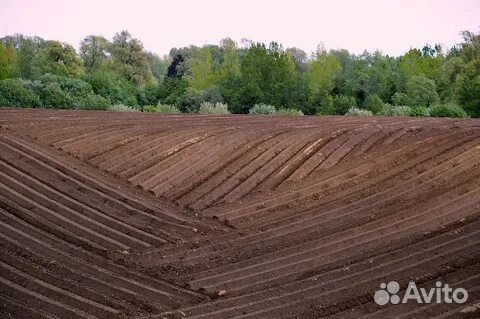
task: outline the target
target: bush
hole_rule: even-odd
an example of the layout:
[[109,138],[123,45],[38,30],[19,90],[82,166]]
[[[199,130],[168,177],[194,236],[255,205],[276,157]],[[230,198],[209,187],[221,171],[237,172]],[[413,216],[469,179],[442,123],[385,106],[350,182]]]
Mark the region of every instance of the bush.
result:
[[84,99],[76,103],[78,109],[89,110],[107,110],[111,105],[110,101],[107,99],[99,95],[94,94],[90,94],[92,95],[89,95]]
[[9,102],[8,102],[6,98],[1,95],[0,96],[0,107],[8,107]]
[[176,114],[181,113],[179,109],[174,105],[166,104],[159,103],[157,106],[145,106],[143,109],[144,112],[148,112],[166,114]]
[[158,112],[157,111],[157,106],[153,105],[145,105],[147,106],[143,106],[143,112],[154,113]]
[[159,83],[153,82],[151,82],[146,84],[138,89],[137,98],[138,102],[139,100],[140,105],[146,106],[151,105],[156,105],[159,101]]
[[459,118],[463,118],[467,117],[467,114],[464,109],[463,109],[457,105],[453,104],[441,104],[437,105],[434,105],[430,110],[430,115],[434,117],[444,117]]
[[179,105],[181,111],[189,111],[182,107],[181,102],[184,99],[188,85],[187,81],[181,78],[177,78],[165,77],[164,81],[159,85],[159,102],[166,104]]
[[318,98],[318,103],[319,103],[317,108],[316,115],[333,115],[335,114],[334,105],[334,100],[332,96],[330,95],[324,95]]
[[203,90],[194,90],[190,88],[186,90],[186,92],[179,102],[181,109],[185,112],[191,112],[193,113],[198,112],[203,102],[209,102],[213,104],[218,103],[222,103],[223,99],[222,94],[217,86],[213,86]]
[[228,105],[223,103],[218,102],[214,104],[215,103],[207,102],[203,102],[200,106],[199,110],[199,114],[212,114],[221,115],[230,114],[229,110],[228,109]]
[[399,92],[397,92],[392,96],[392,100],[395,106],[411,105],[410,100],[407,94]]
[[339,115],[343,115],[352,107],[356,107],[356,102],[355,98],[351,96],[340,95],[333,97],[334,114]]
[[108,111],[119,112],[138,112],[138,110],[133,108],[132,107],[120,104],[116,104],[118,105],[109,106],[107,109]]
[[411,110],[409,115],[415,117],[429,117],[430,115],[429,109],[425,107],[417,106],[415,107],[411,107]]
[[250,114],[255,115],[271,115],[275,113],[276,111],[275,107],[271,105],[263,104],[265,103],[261,103],[259,104],[255,104],[249,111]]
[[274,113],[275,115],[290,116],[300,116],[304,115],[302,111],[292,108],[281,108]]
[[91,85],[95,94],[98,94],[110,100],[113,104],[134,106],[138,104],[137,97],[137,90],[134,85],[125,79],[112,72],[112,71],[102,69],[88,74],[83,79]]
[[374,95],[368,95],[363,104],[363,108],[375,114],[382,112],[382,111],[384,107],[384,103],[381,98],[377,95],[373,94]]
[[360,109],[355,107],[351,107],[346,113],[345,116],[373,116],[373,114],[371,111],[365,110]]
[[408,106],[394,106],[387,104],[386,104],[383,109],[379,114],[387,116],[410,116],[411,110],[412,109]]
[[42,105],[46,107],[69,109],[74,108],[92,110],[106,110],[111,104],[109,100],[102,96],[95,94],[90,84],[80,79],[75,79],[49,74],[44,74],[37,80],[33,82],[29,82],[29,87],[40,96]]
[[73,108],[73,100],[70,94],[69,94],[61,88],[60,84],[55,82],[51,82],[41,87],[39,93],[43,106],[48,108],[69,109]]
[[13,107],[36,107],[42,105],[38,95],[29,87],[32,82],[16,79],[8,79],[0,81],[0,106]]
[[78,79],[63,78],[57,77],[57,81],[62,89],[68,93],[75,100],[81,101],[82,99],[86,99],[90,96],[94,94],[92,87],[90,84],[82,80]]
[[[33,86],[39,93],[44,101],[44,105],[48,107],[63,108],[71,108],[83,106],[86,100],[90,99],[94,93],[90,84],[82,80],[69,78],[51,74],[44,74],[35,82]],[[49,98],[46,92],[51,92],[57,96]],[[63,103],[69,103],[67,104],[62,104]]]

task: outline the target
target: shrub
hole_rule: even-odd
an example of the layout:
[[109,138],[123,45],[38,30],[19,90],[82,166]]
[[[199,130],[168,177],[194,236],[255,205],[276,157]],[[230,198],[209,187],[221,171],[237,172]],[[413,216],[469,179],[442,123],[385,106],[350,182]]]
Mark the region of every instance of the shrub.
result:
[[218,102],[214,104],[215,103],[207,102],[203,102],[200,106],[199,110],[199,114],[212,114],[221,115],[230,114],[229,110],[228,109],[228,105],[223,103]]
[[334,115],[335,113],[334,104],[334,100],[332,96],[330,95],[325,95],[320,97],[319,98],[319,103],[317,108],[316,115]]
[[459,118],[463,118],[467,117],[467,114],[464,109],[463,109],[457,105],[453,104],[440,104],[438,105],[434,105],[430,110],[430,115],[434,117],[446,117]]
[[373,114],[371,111],[367,110],[360,109],[355,107],[351,107],[346,113],[345,116],[372,116]]
[[94,94],[90,94],[92,95],[89,95],[84,99],[80,101],[76,102],[77,106],[78,109],[91,110],[107,110],[111,105],[110,101],[107,99],[99,95]]
[[222,103],[223,99],[220,89],[216,86],[213,86],[203,90],[194,90],[190,88],[186,90],[185,95],[180,99],[179,104],[182,111],[187,112],[198,112],[203,102],[209,102],[213,104],[218,103]]
[[394,106],[387,104],[386,104],[383,109],[379,114],[387,116],[409,116],[411,112],[411,108],[408,106],[403,106],[397,105],[399,106]]
[[174,105],[158,103],[158,105],[156,106],[145,106],[143,109],[144,112],[148,112],[166,114],[176,114],[181,113],[179,109]]
[[69,109],[73,108],[73,100],[70,94],[62,89],[59,83],[51,82],[41,87],[39,94],[41,98],[42,104],[45,107],[50,108]]
[[377,95],[373,94],[374,95],[368,95],[363,104],[363,108],[375,114],[382,112],[382,111],[384,107],[384,103],[381,98]]
[[274,113],[275,115],[290,116],[300,116],[304,115],[302,111],[292,108],[281,108]]
[[158,103],[157,108],[157,113],[168,114],[176,114],[181,113],[179,109],[175,105]]
[[352,107],[356,107],[356,101],[354,97],[350,96],[340,95],[338,95],[333,98],[334,114],[339,115],[343,115]]
[[30,82],[17,79],[8,79],[0,81],[0,106],[15,107],[36,107],[42,105],[38,95],[29,87]]
[[168,104],[179,105],[181,111],[188,111],[187,109],[183,108],[181,102],[184,98],[188,86],[188,82],[182,78],[170,77],[165,77],[164,81],[159,85],[159,101],[164,104]]
[[430,116],[429,108],[418,106],[414,107],[411,107],[411,110],[409,115],[415,117],[426,117]]
[[275,113],[276,111],[275,107],[271,105],[268,105],[264,103],[259,103],[261,104],[255,104],[249,111],[250,114],[255,115],[271,115]]
[[397,92],[392,96],[392,100],[395,106],[411,105],[410,100],[407,94],[399,92]]
[[[74,79],[51,74],[43,74],[34,84],[35,89],[40,92],[43,90],[51,91],[52,89],[58,97],[49,101],[50,105],[44,104],[47,106],[66,108],[78,107],[86,102],[83,102],[91,97],[94,93],[90,84],[80,79]],[[66,100],[70,100],[72,104],[64,105],[58,105],[62,99],[61,95]],[[44,98],[49,99],[44,94],[40,93]],[[56,103],[57,105],[51,105]]]
[[138,112],[138,110],[133,108],[132,107],[120,104],[116,104],[116,105],[109,106],[107,109],[108,111],[121,112]]
[[57,77],[57,81],[62,89],[71,95],[74,100],[78,100],[87,99],[89,96],[94,94],[92,87],[89,83],[79,79],[74,79]]
[[150,82],[141,87],[138,88],[137,97],[138,102],[139,101],[140,105],[148,106],[149,105],[155,105],[158,103],[159,99],[159,83],[154,82]]
[[1,95],[0,96],[0,107],[8,107],[8,103],[9,103],[6,98]]
[[73,108],[93,110],[106,110],[111,104],[109,100],[102,96],[95,94],[90,84],[80,79],[74,79],[56,75],[48,74],[44,74],[37,80],[33,82],[29,82],[29,87],[40,96],[42,105],[46,107],[69,109]]
[[110,100],[113,104],[122,105],[120,104],[133,106],[138,104],[137,97],[137,90],[133,84],[109,70],[104,69],[100,69],[96,71],[88,74],[84,76],[84,80],[92,86],[94,93],[98,94]]
[[146,112],[153,113],[157,112],[157,106],[153,105],[145,105],[147,106],[143,106],[143,112]]

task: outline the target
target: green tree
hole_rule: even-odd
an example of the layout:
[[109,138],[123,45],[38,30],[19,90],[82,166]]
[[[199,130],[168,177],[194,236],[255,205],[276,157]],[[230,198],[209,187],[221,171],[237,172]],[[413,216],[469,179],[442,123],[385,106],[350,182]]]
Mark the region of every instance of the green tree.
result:
[[216,76],[215,71],[213,65],[213,60],[212,53],[209,47],[204,47],[195,49],[193,57],[189,62],[190,75],[188,77],[189,86],[196,90],[203,90],[208,88],[216,83]]
[[147,61],[148,61],[153,77],[158,81],[163,81],[167,73],[168,66],[170,65],[171,61],[171,59],[167,56],[160,58],[157,54],[150,52],[146,52]]
[[245,113],[251,107],[255,104],[262,103],[267,103],[273,105],[289,105],[293,104],[294,100],[291,89],[295,82],[296,76],[295,65],[290,55],[284,51],[277,43],[272,42],[268,48],[264,44],[258,43],[251,46],[242,60],[241,65],[241,74],[240,87],[238,91],[238,97],[239,105],[232,106],[235,112]]
[[152,79],[152,73],[142,43],[138,40],[132,37],[128,31],[122,31],[114,36],[111,48],[111,55],[114,69],[122,76],[126,78],[127,80],[137,84],[144,84]]
[[80,76],[83,72],[82,60],[80,59],[75,50],[71,45],[66,44],[56,41],[49,41],[46,49],[44,63],[42,67],[41,67],[44,73],[49,73],[64,76],[76,77]]
[[286,51],[292,58],[295,64],[296,68],[298,72],[306,72],[308,69],[308,57],[306,52],[298,48],[294,47],[290,48],[289,47]]
[[32,39],[25,39],[21,44],[19,48],[18,55],[18,61],[19,73],[22,78],[30,79],[39,76],[41,73],[41,68],[45,59],[45,53],[36,42]]
[[415,76],[423,76],[435,81],[437,88],[437,92],[439,92],[441,97],[445,99],[451,94],[451,88],[445,72],[445,58],[439,45],[437,45],[433,48],[426,44],[422,49],[411,49],[404,55],[399,58],[399,72],[396,83],[398,92],[405,92],[407,83]]
[[231,105],[238,105],[237,97],[238,97],[237,93],[240,87],[240,66],[238,50],[236,43],[229,38],[221,40],[220,44],[223,54],[222,62],[221,63],[218,74],[218,89],[224,101]]
[[449,71],[449,75],[454,87],[456,99],[467,111],[471,116],[480,117],[480,34],[476,34],[467,31],[463,31],[462,34],[464,41],[458,48],[454,49],[451,56],[453,67]]
[[328,53],[324,50],[318,49],[313,60],[308,64],[308,75],[309,85],[311,92],[312,96],[325,96],[330,94],[334,88],[336,80],[339,75],[341,71],[341,66],[335,55]]
[[334,114],[339,115],[344,115],[348,110],[349,109],[353,107],[356,107],[356,102],[355,98],[351,96],[342,95],[338,95],[333,98],[333,102]]
[[4,45],[0,42],[0,80],[16,76],[18,68],[17,59],[17,54],[15,50],[12,45]]
[[239,75],[240,70],[240,66],[237,47],[235,42],[228,38],[221,40],[221,48],[223,53],[222,56],[222,61],[219,70],[219,76],[220,80],[222,79],[235,77]]
[[343,87],[340,92],[345,95],[353,96],[356,100],[358,104],[363,103],[366,97],[369,93],[368,86],[368,62],[366,59],[357,57],[352,57],[351,61],[347,65],[343,75],[344,81]]
[[137,90],[133,83],[122,77],[116,73],[106,68],[101,68],[101,69],[91,72],[84,76],[85,81],[91,85],[94,93],[102,96],[110,100],[114,104],[122,104],[130,106],[134,106],[138,104],[137,97]]
[[381,112],[382,111],[384,107],[384,103],[382,99],[378,96],[374,94],[367,96],[363,104],[363,109],[365,109],[373,113],[373,114],[377,114]]
[[429,106],[439,101],[439,97],[436,91],[436,86],[434,81],[423,76],[414,76],[408,81],[407,86],[406,93],[410,102],[411,106]]
[[93,69],[97,69],[106,63],[108,57],[111,44],[108,40],[101,36],[89,35],[82,40],[80,47],[80,57],[82,58],[85,67],[87,71],[91,71]]
[[0,100],[1,102],[0,106],[21,107],[36,107],[41,105],[39,97],[31,88],[31,82],[19,79],[8,79],[4,80],[0,80]]
[[336,84],[336,81],[341,72],[341,66],[335,55],[331,54],[320,48],[315,52],[315,56],[308,64],[308,70],[306,75],[308,83],[310,102],[309,100],[310,107],[304,111],[308,114],[317,114],[330,115],[334,114],[333,98],[331,95]]

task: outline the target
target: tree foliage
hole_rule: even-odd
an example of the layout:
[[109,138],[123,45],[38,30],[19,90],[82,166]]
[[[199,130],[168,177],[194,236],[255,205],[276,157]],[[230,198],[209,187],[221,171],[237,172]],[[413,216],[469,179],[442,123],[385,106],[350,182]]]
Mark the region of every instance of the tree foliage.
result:
[[120,31],[111,40],[99,35],[88,35],[82,40],[78,53],[70,44],[17,34],[0,38],[0,106],[20,106],[89,109],[105,109],[113,105],[123,105],[140,110],[155,105],[172,105],[184,112],[198,112],[202,104],[208,106],[223,102],[234,113],[248,113],[255,106],[269,105],[278,110],[299,110],[306,114],[338,115],[370,111],[375,114],[425,116],[431,113],[463,116],[462,109],[470,116],[480,117],[480,35],[469,31],[462,32],[463,41],[448,50],[437,44],[410,49],[400,56],[393,57],[377,51],[354,54],[342,49],[328,51],[320,47],[311,55],[295,47],[284,49],[275,41],[268,45],[243,38],[239,46],[230,38],[223,39],[218,45],[192,46],[171,49],[169,55],[161,57],[145,50],[142,43],[126,31]]
[[274,42],[268,47],[260,43],[252,45],[242,60],[240,70],[240,78],[237,84],[239,86],[235,93],[238,94],[234,107],[234,111],[242,113],[245,112],[257,103],[265,103],[275,105],[291,105],[294,101],[294,97],[291,90],[295,82],[295,65],[290,55],[283,50],[281,46]]
[[439,97],[436,91],[436,86],[434,81],[423,76],[414,76],[408,81],[407,86],[406,93],[408,98],[407,101],[409,105],[422,106],[429,106],[434,104],[439,101]]
[[138,84],[144,84],[152,79],[153,77],[143,46],[139,40],[132,37],[128,31],[122,31],[115,35],[111,46],[112,66],[117,72],[129,81]]
[[82,59],[85,67],[87,71],[90,71],[98,69],[106,63],[109,56],[112,45],[108,40],[101,36],[90,35],[85,37],[80,46],[80,56]]

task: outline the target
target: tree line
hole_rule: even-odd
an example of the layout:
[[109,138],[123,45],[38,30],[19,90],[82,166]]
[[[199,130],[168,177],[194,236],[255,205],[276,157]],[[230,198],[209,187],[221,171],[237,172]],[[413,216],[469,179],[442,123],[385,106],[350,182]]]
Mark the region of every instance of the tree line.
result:
[[351,112],[389,115],[438,116],[465,116],[480,117],[480,34],[462,31],[462,42],[446,50],[438,44],[411,49],[399,57],[385,55],[378,51],[356,55],[344,50],[326,50],[320,46],[311,55],[298,48],[284,48],[275,41],[269,44],[257,43],[243,39],[241,45],[226,37],[217,45],[193,46],[171,49],[168,56],[161,57],[145,50],[141,42],[124,30],[109,40],[101,36],[91,35],[84,38],[78,52],[69,44],[19,34],[0,38],[0,106],[90,109],[104,110],[116,104],[139,110],[154,110],[156,105],[170,105],[183,112],[198,112],[202,104],[219,105],[233,113],[247,113],[255,107],[261,109],[270,106],[274,109],[297,110],[304,114],[341,115]]

